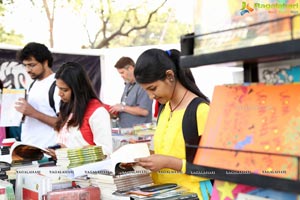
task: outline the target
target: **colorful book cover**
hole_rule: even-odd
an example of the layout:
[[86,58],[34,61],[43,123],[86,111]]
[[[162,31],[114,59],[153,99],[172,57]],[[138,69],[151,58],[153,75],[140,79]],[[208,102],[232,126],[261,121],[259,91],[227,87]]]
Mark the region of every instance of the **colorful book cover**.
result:
[[[221,169],[231,170],[243,174],[253,174],[280,179],[284,179],[299,182],[299,164],[298,160],[300,155],[300,95],[296,95],[300,92],[300,84],[287,84],[277,85],[253,84],[251,85],[232,85],[216,86],[214,92],[206,127],[201,139],[194,163],[198,165],[206,166]],[[227,177],[232,176],[229,172]],[[226,179],[225,175],[222,180]]]
[[300,199],[300,196],[294,193],[283,192],[270,189],[266,189],[240,184],[224,181],[215,180],[215,181],[211,198],[211,200],[261,200],[265,199],[278,200],[296,200]]

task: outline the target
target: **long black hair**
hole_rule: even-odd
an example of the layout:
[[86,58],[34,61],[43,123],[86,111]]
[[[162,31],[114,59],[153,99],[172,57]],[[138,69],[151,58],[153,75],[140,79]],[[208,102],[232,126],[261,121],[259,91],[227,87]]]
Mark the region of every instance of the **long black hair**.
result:
[[60,130],[64,125],[67,121],[70,113],[74,113],[72,117],[68,122],[67,127],[72,126],[77,126],[81,127],[85,111],[88,104],[91,99],[98,99],[97,95],[92,85],[91,81],[83,67],[79,64],[74,62],[67,62],[60,67],[56,73],[55,76],[56,79],[60,79],[66,83],[72,92],[70,102],[60,102],[60,110],[58,120],[55,129]]
[[168,70],[172,70],[175,74],[175,78],[186,88],[198,96],[204,99],[209,104],[209,99],[202,93],[196,84],[191,72],[187,70],[182,69],[179,64],[180,58],[180,53],[177,49],[173,49],[166,51],[159,49],[154,48],[145,51],[141,54],[137,60],[136,65],[134,71],[135,78],[138,83],[151,83],[160,80],[164,80],[168,77],[165,72]]

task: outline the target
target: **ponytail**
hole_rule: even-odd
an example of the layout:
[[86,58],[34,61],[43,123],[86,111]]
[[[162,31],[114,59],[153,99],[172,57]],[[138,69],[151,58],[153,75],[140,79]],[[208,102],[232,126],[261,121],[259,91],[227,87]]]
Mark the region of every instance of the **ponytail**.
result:
[[174,72],[175,73],[177,78],[181,84],[192,92],[206,101],[206,103],[209,103],[209,99],[202,93],[196,84],[194,77],[190,69],[191,68],[181,68],[179,64],[180,64],[180,52],[177,50],[173,49],[165,51],[174,64],[176,69]]

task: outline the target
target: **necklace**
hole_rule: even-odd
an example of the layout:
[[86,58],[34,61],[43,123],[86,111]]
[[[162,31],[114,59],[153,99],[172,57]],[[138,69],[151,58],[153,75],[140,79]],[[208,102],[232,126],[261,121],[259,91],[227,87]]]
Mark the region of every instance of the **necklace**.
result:
[[170,114],[169,119],[169,121],[172,116],[174,110],[176,110],[183,101],[188,91],[189,90],[186,90],[183,96],[178,104],[173,108],[172,109],[171,103],[170,101],[169,106],[171,111]]

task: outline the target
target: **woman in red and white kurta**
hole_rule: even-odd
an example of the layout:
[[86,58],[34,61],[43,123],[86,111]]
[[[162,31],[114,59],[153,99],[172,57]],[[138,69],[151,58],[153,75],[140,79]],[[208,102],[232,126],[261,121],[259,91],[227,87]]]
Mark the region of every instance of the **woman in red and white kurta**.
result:
[[80,64],[72,62],[68,62],[61,66],[55,74],[56,84],[59,90],[59,95],[61,98],[58,120],[55,128],[58,133],[58,143],[63,147],[76,148],[91,145],[97,145],[102,147],[104,154],[109,155],[112,151],[112,139],[111,130],[110,115],[96,95],[90,80],[86,72]]

